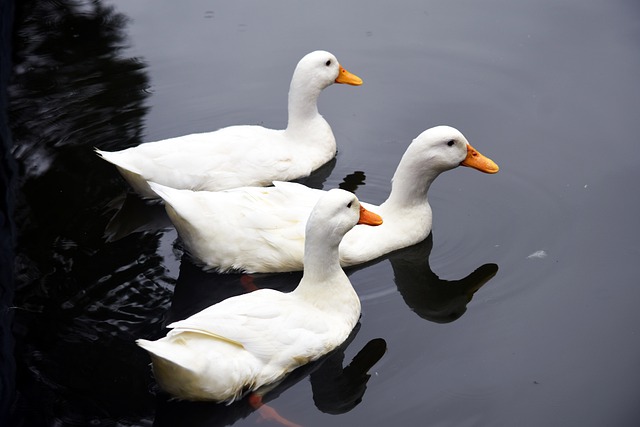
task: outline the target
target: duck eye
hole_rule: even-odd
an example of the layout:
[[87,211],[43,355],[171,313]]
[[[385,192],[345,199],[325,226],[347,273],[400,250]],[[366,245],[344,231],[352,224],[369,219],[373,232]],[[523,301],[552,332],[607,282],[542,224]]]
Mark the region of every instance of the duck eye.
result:
[[352,202],[349,202],[347,206],[347,208],[351,208],[352,204]]
[[326,66],[330,66],[331,64],[331,60],[327,60],[325,64]]
[[453,140],[449,140],[447,143],[448,146],[450,147],[454,145],[455,143],[455,141]]

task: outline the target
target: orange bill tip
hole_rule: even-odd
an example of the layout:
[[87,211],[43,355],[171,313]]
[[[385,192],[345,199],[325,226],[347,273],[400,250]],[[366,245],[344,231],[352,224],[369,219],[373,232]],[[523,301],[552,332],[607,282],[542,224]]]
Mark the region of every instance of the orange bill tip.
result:
[[360,209],[360,218],[357,224],[363,224],[367,225],[376,226],[381,225],[383,222],[382,217],[377,214],[365,209],[361,204]]
[[465,159],[461,162],[461,165],[473,168],[482,172],[490,174],[494,174],[498,172],[499,168],[497,164],[492,160],[483,155],[476,150],[469,144],[467,146],[467,155]]
[[335,81],[337,83],[353,85],[357,86],[362,84],[363,82],[361,78],[351,73],[345,69],[341,65],[339,68],[339,72],[338,76]]

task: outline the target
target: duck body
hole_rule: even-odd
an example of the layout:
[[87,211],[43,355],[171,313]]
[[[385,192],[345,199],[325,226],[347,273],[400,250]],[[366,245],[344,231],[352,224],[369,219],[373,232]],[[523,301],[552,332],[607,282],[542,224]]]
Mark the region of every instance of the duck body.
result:
[[[346,339],[358,320],[360,313],[360,305],[358,297],[350,286],[339,301],[332,297],[335,307],[320,307],[299,297],[295,291],[288,294],[269,289],[263,289],[225,300],[187,319],[168,325],[172,330],[166,337],[157,341],[138,340],[138,344],[151,354],[154,375],[161,388],[173,396],[187,400],[233,401],[263,385],[275,383],[296,368],[317,359],[337,347]],[[337,284],[329,289],[335,291],[341,287]],[[342,312],[349,314],[343,317]]]
[[173,188],[214,191],[250,185],[255,186],[271,185],[274,180],[291,180],[308,175],[334,157],[336,150],[336,143],[331,129],[324,119],[320,118],[308,127],[313,129],[311,136],[302,144],[284,130],[277,130],[256,126],[244,125],[227,127],[214,132],[194,134],[144,144],[117,152],[99,152],[103,158],[115,164],[122,175],[137,193],[147,198],[157,198],[156,194],[149,188],[148,181],[157,182]]
[[344,342],[358,321],[361,308],[359,298],[338,262],[338,244],[346,230],[354,226],[359,219],[373,225],[381,221],[376,214],[366,219],[355,196],[342,190],[335,190],[319,201],[312,211],[307,230],[306,251],[303,279],[294,291],[285,293],[270,289],[263,289],[230,298],[203,310],[184,320],[172,323],[168,327],[172,329],[165,337],[155,341],[137,340],[138,344],[150,353],[155,377],[161,388],[180,399],[231,402],[261,387],[278,381],[299,366],[322,357]]
[[102,158],[114,164],[136,192],[147,198],[157,198],[156,194],[149,187],[146,181],[153,181],[172,188],[215,191],[243,186],[257,186],[270,185],[273,180],[290,180],[307,176],[334,157],[336,152],[336,141],[330,126],[318,111],[317,100],[322,90],[334,83],[361,84],[362,80],[342,68],[331,52],[315,51],[301,59],[294,72],[289,91],[288,110],[289,114],[287,128],[282,130],[271,129],[255,125],[236,125],[209,132],[193,134],[152,142],[143,143],[138,146],[115,152],[96,150]]
[[[195,260],[206,268],[225,272],[237,270],[249,273],[266,273],[296,271],[302,270],[304,254],[305,229],[309,212],[326,191],[310,188],[297,183],[275,181],[272,187],[247,187],[217,192],[177,190],[149,183],[164,201],[167,212],[178,233],[185,248]],[[365,208],[377,212],[385,219],[384,223],[374,228],[358,225],[347,233],[340,244],[340,262],[343,267],[363,263],[393,251],[421,241],[429,234],[431,227],[431,209],[426,200],[422,204],[397,209],[360,202]],[[381,233],[370,232],[378,229],[383,229]],[[396,238],[389,239],[389,234]]]
[[[166,209],[185,247],[193,257],[207,268],[213,268],[220,271],[239,270],[251,273],[283,272],[301,270],[303,263],[306,219],[312,208],[325,191],[309,188],[300,184],[285,182],[275,182],[273,187],[245,187],[219,192],[196,192],[170,189],[151,183],[152,187],[165,202]],[[383,255],[420,242],[430,234],[432,223],[432,211],[426,196],[430,186],[440,173],[463,164],[488,173],[497,173],[497,166],[470,146],[462,134],[452,127],[440,126],[427,130],[417,137],[406,150],[395,172],[389,197],[379,206],[361,202],[367,209],[378,212],[386,220],[378,227],[365,227],[358,225],[346,233],[339,246],[341,266],[350,266],[373,260]]]

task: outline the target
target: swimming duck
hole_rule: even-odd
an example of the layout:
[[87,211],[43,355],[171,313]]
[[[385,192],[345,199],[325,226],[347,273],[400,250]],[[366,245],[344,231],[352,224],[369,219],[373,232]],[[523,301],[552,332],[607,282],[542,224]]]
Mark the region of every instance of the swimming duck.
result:
[[339,263],[338,246],[344,235],[357,224],[378,225],[382,223],[380,216],[364,209],[354,194],[335,188],[323,195],[312,210],[307,220],[303,277],[294,291],[285,293],[270,289],[263,289],[226,299],[203,310],[186,319],[170,324],[167,336],[155,341],[138,339],[136,343],[151,354],[154,375],[160,387],[175,397],[188,400],[210,400],[229,403],[261,387],[278,381],[297,367],[317,359],[333,350],[346,340],[359,319],[361,308],[359,298]]
[[192,134],[148,143],[116,152],[95,150],[102,158],[114,164],[136,192],[146,198],[157,198],[156,193],[150,190],[147,181],[153,181],[173,188],[214,191],[244,186],[257,186],[270,185],[275,180],[287,181],[306,176],[333,158],[336,152],[336,142],[330,126],[318,112],[317,100],[322,90],[334,83],[361,85],[362,80],[342,67],[334,55],[325,51],[314,51],[303,57],[297,65],[291,81],[288,100],[288,124],[285,130],[274,130],[255,125],[242,125],[226,127],[212,132]]
[[[301,270],[304,251],[304,227],[310,210],[325,191],[309,188],[301,184],[286,182],[275,182],[273,187],[246,187],[218,192],[198,192],[171,189],[150,182],[150,186],[165,200],[165,207],[187,251],[206,268],[214,268],[220,271],[239,270],[249,273],[297,271]],[[498,173],[498,166],[473,148],[459,130],[446,126],[438,126],[425,131],[412,141],[398,165],[392,181],[391,191],[386,201],[379,206],[363,203],[364,206],[379,213],[386,220],[382,226],[373,228],[357,226],[347,233],[340,246],[340,260],[343,267],[363,263],[396,250],[421,242],[430,234],[432,223],[432,212],[427,197],[429,187],[439,174],[462,165],[488,173]]]

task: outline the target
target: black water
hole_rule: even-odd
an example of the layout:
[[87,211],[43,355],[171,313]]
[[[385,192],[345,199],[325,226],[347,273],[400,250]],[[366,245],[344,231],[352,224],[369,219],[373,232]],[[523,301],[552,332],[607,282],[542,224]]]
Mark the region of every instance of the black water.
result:
[[[148,356],[134,345],[135,338],[163,336],[165,324],[229,296],[245,292],[237,275],[222,276],[200,272],[183,254],[164,212],[131,196],[116,170],[93,155],[92,148],[118,149],[153,140],[237,124],[258,123],[277,128],[286,125],[286,93],[293,68],[301,56],[317,48],[332,51],[346,68],[364,79],[363,87],[330,86],[321,96],[319,109],[332,126],[340,149],[336,160],[305,182],[318,188],[351,187],[367,202],[384,201],[394,169],[409,142],[424,129],[444,123],[459,128],[479,151],[497,161],[502,171],[491,177],[463,167],[442,175],[430,190],[435,229],[429,241],[349,273],[364,305],[361,323],[348,342],[328,359],[299,371],[266,398],[286,418],[306,426],[400,425],[457,426],[634,426],[640,424],[640,288],[637,277],[640,206],[637,151],[640,146],[640,5],[633,0],[597,1],[335,2],[247,1],[243,2],[55,1],[16,1],[11,77],[8,88],[9,129],[16,163],[15,222],[15,271],[3,264],[2,313],[2,408],[11,426],[108,425],[254,425],[260,417],[243,401],[231,406],[172,402],[159,392],[150,373]],[[256,285],[286,290],[294,288],[299,274],[256,277]],[[3,245],[10,229],[3,219]],[[3,35],[9,27],[3,8]]]

